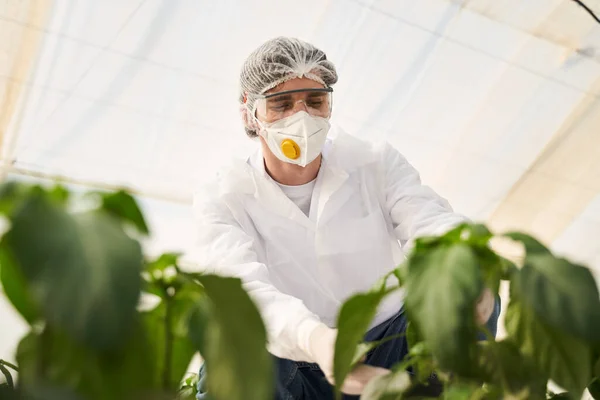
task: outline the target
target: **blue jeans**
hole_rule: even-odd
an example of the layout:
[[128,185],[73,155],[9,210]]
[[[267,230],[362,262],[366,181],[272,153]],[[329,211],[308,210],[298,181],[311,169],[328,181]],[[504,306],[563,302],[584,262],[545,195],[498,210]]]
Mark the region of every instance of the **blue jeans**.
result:
[[[277,377],[275,400],[334,400],[334,392],[332,387],[325,378],[317,364],[295,361],[274,357]],[[407,339],[403,336],[391,340],[375,348],[368,353],[365,363],[371,365],[385,368],[389,368],[401,361],[408,353]],[[396,315],[379,325],[368,331],[364,338],[366,342],[377,341],[387,337],[404,333],[408,322],[402,308]],[[498,296],[492,315],[486,325],[490,332],[495,336],[497,331],[497,323],[501,308],[500,300]],[[203,364],[200,373],[200,380],[198,386],[199,393],[196,398],[199,400],[207,400],[211,398],[203,390],[206,372]],[[439,394],[441,387],[433,376],[430,385],[416,390],[424,390],[423,395]],[[344,395],[343,400],[358,400],[359,396]],[[477,339],[485,341],[485,336],[481,334]]]

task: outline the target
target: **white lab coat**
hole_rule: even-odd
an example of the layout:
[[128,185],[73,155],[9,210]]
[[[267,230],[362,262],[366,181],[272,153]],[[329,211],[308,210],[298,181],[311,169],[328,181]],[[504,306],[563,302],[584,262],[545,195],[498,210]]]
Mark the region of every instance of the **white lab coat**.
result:
[[[305,215],[281,190],[265,171],[260,150],[246,162],[240,162],[225,170],[214,184],[198,192],[194,200],[194,207],[199,226],[199,246],[196,250],[209,271],[241,278],[247,290],[259,307],[269,335],[269,351],[280,357],[301,361],[311,361],[305,351],[308,332],[320,321],[331,327],[335,326],[340,305],[354,293],[368,290],[381,277],[402,262],[403,252],[417,236],[432,234],[441,234],[467,219],[453,212],[448,202],[421,183],[418,173],[399,152],[387,143],[374,144],[360,140],[343,132],[338,128],[332,128],[323,152],[323,161],[313,193],[309,215]],[[371,327],[381,323],[398,311],[402,304],[400,293],[381,305]]]

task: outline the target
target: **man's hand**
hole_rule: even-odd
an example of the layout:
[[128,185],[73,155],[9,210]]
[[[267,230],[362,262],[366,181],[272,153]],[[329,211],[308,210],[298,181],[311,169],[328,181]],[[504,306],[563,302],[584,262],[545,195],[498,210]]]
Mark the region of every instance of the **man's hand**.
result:
[[[334,383],[333,370],[334,350],[337,334],[337,330],[330,328],[323,324],[321,324],[314,329],[309,338],[309,351],[315,361],[319,366],[325,375],[326,379],[333,385]],[[347,376],[342,386],[342,392],[351,395],[360,395],[370,380],[376,377],[390,373],[390,370],[382,368],[370,366],[365,364],[358,364]]]
[[495,304],[495,297],[491,290],[486,287],[479,298],[476,304],[475,311],[475,315],[477,325],[483,325],[487,323],[493,312]]

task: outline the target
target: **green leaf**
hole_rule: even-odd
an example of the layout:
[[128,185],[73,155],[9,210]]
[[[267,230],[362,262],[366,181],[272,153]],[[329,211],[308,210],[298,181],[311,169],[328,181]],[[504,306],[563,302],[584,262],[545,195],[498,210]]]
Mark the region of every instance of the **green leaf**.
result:
[[522,233],[516,232],[513,232],[503,235],[513,240],[522,242],[525,247],[527,254],[546,254],[550,252],[545,246],[536,239],[529,235]]
[[400,287],[404,286],[405,280],[406,271],[406,267],[403,263],[403,265],[401,265],[397,268],[393,270],[393,274],[397,279]]
[[354,355],[351,362],[351,366],[354,366],[360,363],[364,358],[368,352],[369,352],[379,345],[379,343],[377,342],[371,342],[367,343],[359,343],[357,347]]
[[464,233],[469,231],[469,236],[472,229],[471,225],[467,223],[463,223],[458,225],[441,236],[446,244],[456,244],[462,241]]
[[177,293],[174,297],[162,302],[155,308],[148,312],[142,313],[145,329],[148,334],[149,342],[152,346],[156,355],[154,362],[156,366],[153,380],[157,385],[167,389],[177,389],[186,373],[191,360],[196,350],[189,337],[188,327],[190,315],[196,306],[196,301],[200,298],[200,294],[196,297],[182,293]]
[[152,380],[155,355],[147,342],[145,333],[137,323],[136,328],[130,335],[121,338],[120,346],[109,351],[94,351],[75,342],[65,334],[47,329],[40,334],[30,333],[21,340],[17,349],[17,360],[20,367],[19,383],[27,389],[36,389],[40,386],[48,385],[68,389],[85,398],[96,399],[147,399],[146,394],[156,389]]
[[596,362],[594,369],[594,371],[595,377],[600,378],[600,357],[599,357]]
[[473,224],[469,226],[469,235],[468,242],[473,245],[483,247],[487,247],[489,241],[493,236],[489,229],[485,225],[481,224]]
[[189,337],[194,346],[205,359],[207,353],[210,353],[209,347],[213,345],[211,341],[219,341],[219,327],[212,321],[213,317],[213,306],[209,298],[202,298],[196,305],[190,314],[189,325]]
[[4,241],[0,240],[0,279],[5,294],[11,303],[19,313],[30,325],[39,319],[40,312],[39,307],[35,302],[32,296],[27,283],[22,272],[12,256]]
[[531,360],[520,353],[518,348],[508,340],[497,342],[491,342],[487,341],[479,343],[480,349],[480,356],[479,363],[480,373],[483,380],[504,388],[505,394],[510,394],[509,398],[534,399],[544,399],[546,394],[546,389],[547,379],[537,371]]
[[498,293],[501,279],[502,279],[504,266],[501,258],[495,254],[492,250],[487,247],[476,247],[472,249],[475,253],[479,261],[483,276],[484,281],[486,286],[491,289],[493,293]]
[[56,185],[52,188],[48,192],[49,197],[58,203],[64,205],[68,202],[70,195],[69,191],[63,186],[61,185]]
[[18,395],[18,397],[14,397],[13,400],[83,400],[88,400],[77,395],[70,390],[60,387],[54,387],[44,383],[40,383],[33,387],[29,388],[23,393]]
[[249,296],[243,289],[239,279],[212,275],[197,276],[210,300],[210,305],[200,301],[190,321],[190,338],[201,353],[206,363],[207,392],[212,399],[235,400],[269,399],[273,397],[274,381],[273,359],[266,349],[266,331],[259,313]]
[[15,388],[9,387],[9,385],[5,383],[4,384],[0,384],[0,399],[5,400],[21,400],[22,398],[17,392]]
[[500,264],[500,268],[502,272],[501,279],[506,280],[510,280],[511,275],[516,272],[518,272],[518,268],[515,263],[501,256],[497,256]]
[[416,326],[413,322],[409,321],[406,328],[406,335],[408,347],[409,349],[413,347],[418,343],[422,341],[421,336],[418,331]]
[[385,375],[379,376],[371,380],[366,386],[360,398],[362,400],[378,400],[402,398],[401,394],[411,387],[411,380],[409,374],[405,371],[398,371]]
[[477,260],[471,248],[464,244],[457,244],[433,249],[429,253],[419,256],[413,256],[409,264],[409,272],[405,287],[406,292],[405,305],[411,321],[415,323],[423,337],[430,347],[441,368],[469,376],[472,372],[477,331],[475,322],[474,311],[475,304],[482,290],[481,272]]
[[10,181],[0,185],[0,214],[2,214],[10,217],[15,210],[20,206],[22,201],[28,196],[32,189],[28,186],[18,182]]
[[375,341],[363,343],[359,343],[356,349],[356,351],[352,360],[352,367],[359,363],[363,360],[367,353],[379,346],[389,341],[397,339],[406,335],[402,334],[398,334],[396,335],[392,335],[388,336],[383,339]]
[[476,400],[485,398],[484,395],[484,391],[478,386],[473,384],[459,383],[455,383],[446,388],[443,393],[442,398],[445,400]]
[[511,339],[516,345],[521,353],[530,358],[538,371],[569,391],[576,398],[581,398],[582,393],[591,379],[591,350],[587,344],[560,329],[553,328],[537,316],[533,308],[521,300],[517,291],[519,274],[516,274],[511,282],[511,300],[508,306],[505,321],[506,329]]
[[594,399],[599,400],[600,400],[600,378],[594,378],[594,379],[590,385],[588,386],[588,390],[590,394]]
[[12,227],[3,239],[28,282],[31,294],[42,307],[45,316],[50,323],[63,328],[75,337],[96,348],[107,348],[116,344],[130,329],[140,292],[142,256],[139,243],[128,237],[114,219],[100,212],[70,215],[54,204],[42,193],[33,193],[13,216]]
[[164,271],[168,267],[177,265],[179,257],[181,256],[181,253],[175,252],[168,252],[170,253],[165,253],[161,255],[155,260],[148,263],[145,269],[150,272],[157,271]]
[[122,190],[112,193],[102,193],[102,208],[111,214],[122,220],[133,224],[142,234],[149,234],[149,230],[143,215],[135,199],[128,193]]
[[334,362],[334,377],[336,392],[339,396],[341,387],[347,375],[351,370],[354,357],[357,347],[362,340],[370,324],[375,316],[378,306],[381,301],[389,292],[383,291],[373,291],[375,292],[360,293],[353,296],[346,300],[342,306],[338,316],[337,323],[338,332],[335,345]]
[[463,236],[467,231],[470,237],[472,227],[466,223],[462,223],[442,235],[428,236],[423,236],[416,239],[413,254],[419,254],[438,247],[442,245],[451,245],[463,242]]
[[549,253],[527,255],[524,266],[521,270],[518,289],[520,299],[535,310],[536,315],[555,328],[564,330],[591,343],[600,343],[600,295],[593,276],[589,269],[555,257]]

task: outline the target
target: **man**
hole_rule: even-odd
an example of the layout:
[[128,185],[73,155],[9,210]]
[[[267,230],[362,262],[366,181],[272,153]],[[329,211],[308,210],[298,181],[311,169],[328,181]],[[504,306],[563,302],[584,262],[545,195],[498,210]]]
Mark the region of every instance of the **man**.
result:
[[[465,217],[454,213],[446,201],[421,183],[417,171],[389,144],[370,144],[330,127],[333,86],[338,78],[335,68],[322,51],[305,42],[289,38],[276,38],[262,45],[248,57],[241,71],[241,112],[247,134],[259,141],[258,151],[245,162],[234,166],[221,175],[214,188],[200,192],[195,201],[195,210],[200,222],[200,249],[207,265],[215,267],[217,273],[240,277],[261,311],[269,336],[269,351],[276,357],[277,379],[276,399],[332,399],[333,356],[336,333],[335,324],[340,305],[352,294],[370,289],[377,280],[400,264],[405,253],[418,236],[440,234],[465,221]],[[343,392],[355,396],[360,394],[370,379],[384,373],[407,354],[406,340],[399,338],[386,343],[370,354],[363,364],[351,372],[343,385]],[[401,308],[402,297],[390,297],[381,305],[366,337],[368,341],[402,333],[407,325]],[[485,290],[474,312],[479,323],[486,323],[495,335],[499,309],[490,290]]]

